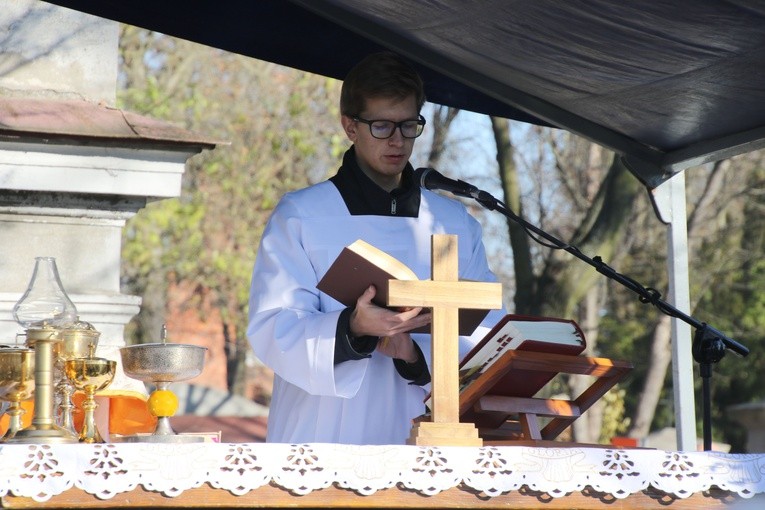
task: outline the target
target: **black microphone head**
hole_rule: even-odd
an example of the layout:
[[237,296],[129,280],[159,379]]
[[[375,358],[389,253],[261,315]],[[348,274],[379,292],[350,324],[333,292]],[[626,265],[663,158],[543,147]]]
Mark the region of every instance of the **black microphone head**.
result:
[[428,184],[428,180],[439,174],[436,170],[432,168],[423,167],[415,170],[414,173],[414,177],[415,181],[419,183],[419,186],[428,189],[432,189]]

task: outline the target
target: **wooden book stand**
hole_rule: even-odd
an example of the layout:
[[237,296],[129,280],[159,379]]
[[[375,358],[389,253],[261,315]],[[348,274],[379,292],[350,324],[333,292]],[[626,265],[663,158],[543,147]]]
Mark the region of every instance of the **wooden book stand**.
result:
[[[631,363],[603,358],[513,350],[506,352],[483,374],[460,393],[460,422],[474,422],[485,444],[525,445],[544,446],[562,444],[553,441],[583,413],[588,409],[612,387],[626,376],[633,367]],[[506,388],[499,394],[493,390],[503,378],[511,374],[515,377],[534,379],[542,376],[547,382],[559,373],[588,375],[597,378],[582,394],[572,400],[536,398],[532,396],[512,394]],[[540,428],[539,417],[552,418],[544,428]],[[528,388],[517,387],[519,393],[528,392]]]

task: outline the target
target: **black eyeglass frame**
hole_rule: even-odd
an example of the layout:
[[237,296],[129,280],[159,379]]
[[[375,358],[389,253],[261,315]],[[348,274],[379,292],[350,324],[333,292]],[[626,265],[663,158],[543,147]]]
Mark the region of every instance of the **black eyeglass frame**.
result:
[[[353,121],[368,124],[371,136],[377,139],[386,139],[390,138],[394,135],[397,128],[399,129],[403,138],[412,139],[419,137],[423,133],[426,120],[422,115],[418,115],[418,120],[409,119],[397,122],[385,119],[371,119],[373,120],[366,119],[356,116],[351,117]],[[372,129],[372,124],[376,122],[383,122],[392,124],[392,128],[389,135],[384,137],[376,136]],[[416,122],[418,129],[416,136],[407,136],[403,130],[403,124]]]

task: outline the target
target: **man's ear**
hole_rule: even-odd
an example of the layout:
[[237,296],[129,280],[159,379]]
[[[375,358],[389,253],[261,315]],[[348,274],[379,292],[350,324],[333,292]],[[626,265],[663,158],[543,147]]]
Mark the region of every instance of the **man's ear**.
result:
[[350,141],[355,142],[357,134],[357,123],[350,117],[342,114],[341,119],[341,123],[346,134],[346,135]]

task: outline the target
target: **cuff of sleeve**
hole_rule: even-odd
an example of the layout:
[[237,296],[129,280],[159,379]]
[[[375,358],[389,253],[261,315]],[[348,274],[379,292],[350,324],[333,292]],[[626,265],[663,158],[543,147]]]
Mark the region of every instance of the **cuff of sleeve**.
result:
[[417,343],[413,341],[417,356],[417,360],[412,363],[407,363],[406,361],[399,359],[393,359],[394,365],[400,376],[407,380],[414,385],[423,386],[427,384],[432,380],[423,354]]
[[344,361],[368,358],[377,346],[378,338],[371,336],[352,337],[350,330],[350,318],[353,308],[346,308],[341,313],[338,319],[335,338],[334,363],[336,365]]

